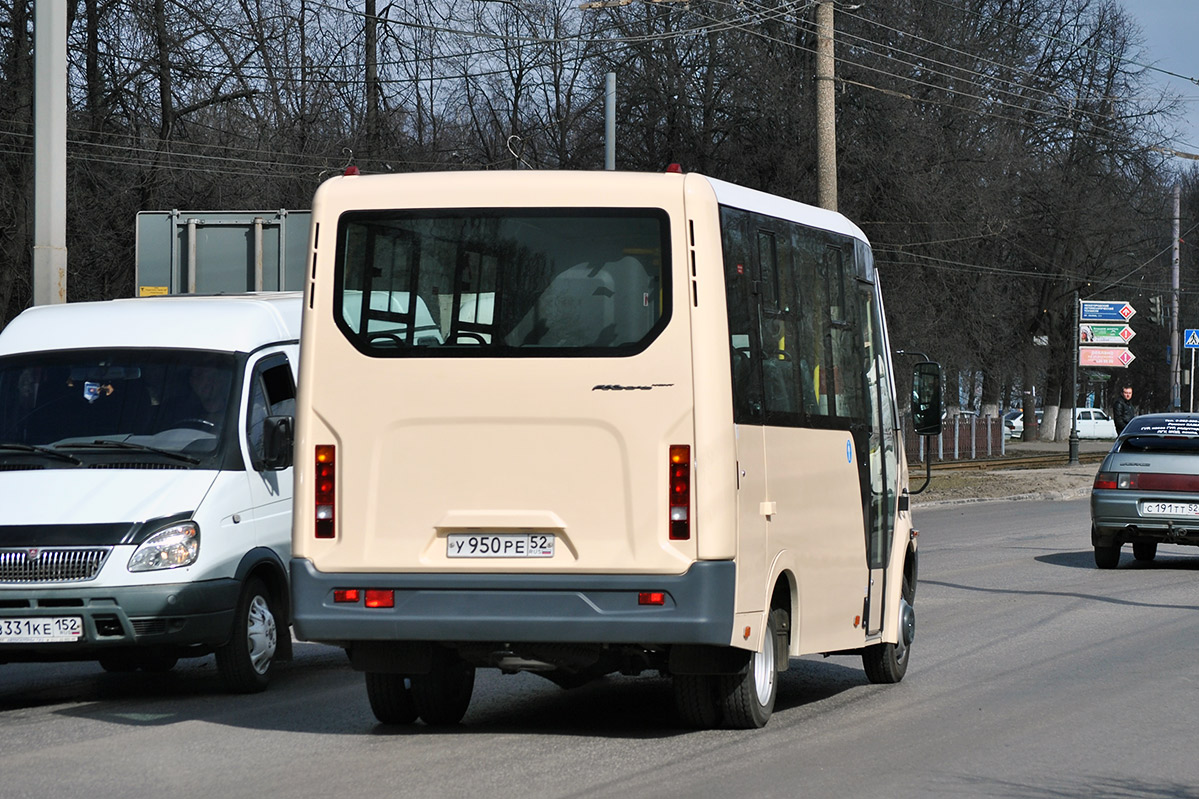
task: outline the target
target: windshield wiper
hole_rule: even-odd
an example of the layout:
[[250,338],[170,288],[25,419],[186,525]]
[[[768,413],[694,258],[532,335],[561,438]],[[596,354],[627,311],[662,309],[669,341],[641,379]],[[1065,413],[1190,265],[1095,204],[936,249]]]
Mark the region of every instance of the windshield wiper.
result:
[[194,465],[200,463],[199,459],[179,452],[128,441],[106,440],[98,439],[91,442],[85,442],[73,443],[67,446],[78,449],[102,448],[125,449],[152,453],[186,462]]
[[67,453],[56,450],[50,447],[38,445],[32,445],[16,442],[0,442],[0,450],[4,450],[27,453],[34,453],[53,457],[70,462],[76,465],[81,465],[82,461],[78,458]]

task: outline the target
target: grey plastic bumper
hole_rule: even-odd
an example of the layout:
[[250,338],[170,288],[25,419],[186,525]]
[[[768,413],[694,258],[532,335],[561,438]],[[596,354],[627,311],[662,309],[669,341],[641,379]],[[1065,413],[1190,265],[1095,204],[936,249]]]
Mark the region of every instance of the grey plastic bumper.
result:
[[[549,641],[585,643],[704,644],[728,646],[732,636],[736,565],[731,561],[698,562],[682,575],[566,574],[470,574],[320,573],[307,558],[291,560],[293,623],[297,636],[304,640],[343,644],[354,641]],[[394,608],[366,608],[361,599],[355,603],[334,603],[334,589],[386,589],[394,592]],[[639,592],[664,592],[664,605],[638,605]]]

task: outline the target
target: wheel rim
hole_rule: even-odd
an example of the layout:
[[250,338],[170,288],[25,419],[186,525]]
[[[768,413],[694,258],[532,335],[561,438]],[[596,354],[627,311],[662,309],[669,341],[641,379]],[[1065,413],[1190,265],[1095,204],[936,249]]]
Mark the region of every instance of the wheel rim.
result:
[[753,659],[754,680],[757,699],[760,705],[765,706],[770,700],[776,675],[776,648],[773,636],[768,627],[762,650],[754,654]]
[[255,595],[249,605],[247,629],[247,638],[250,664],[257,674],[263,675],[268,670],[277,648],[277,630],[276,623],[268,602],[260,595]]
[[894,651],[897,665],[903,665],[908,653],[909,643],[914,637],[914,628],[915,624],[914,611],[906,598],[901,598],[900,622],[902,626]]

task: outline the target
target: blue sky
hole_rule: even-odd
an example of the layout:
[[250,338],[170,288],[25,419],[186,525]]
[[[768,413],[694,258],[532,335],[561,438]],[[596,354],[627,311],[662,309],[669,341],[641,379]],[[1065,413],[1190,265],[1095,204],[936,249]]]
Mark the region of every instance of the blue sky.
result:
[[1199,79],[1199,0],[1122,0],[1122,5],[1129,16],[1141,29],[1144,41],[1143,63],[1184,77],[1176,77],[1159,72],[1150,72],[1150,79],[1185,99],[1186,117],[1178,123],[1180,134],[1174,145],[1174,149],[1199,154],[1199,85],[1185,78]]

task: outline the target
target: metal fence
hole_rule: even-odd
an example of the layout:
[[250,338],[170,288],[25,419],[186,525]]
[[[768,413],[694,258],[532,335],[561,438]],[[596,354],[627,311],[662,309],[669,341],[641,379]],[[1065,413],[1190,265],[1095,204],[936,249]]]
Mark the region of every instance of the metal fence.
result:
[[926,454],[935,461],[968,460],[1003,456],[1006,452],[1006,429],[1000,417],[958,416],[947,417],[943,422],[941,435],[935,437],[915,436],[906,420],[903,426],[906,453],[910,463],[925,462]]

